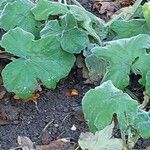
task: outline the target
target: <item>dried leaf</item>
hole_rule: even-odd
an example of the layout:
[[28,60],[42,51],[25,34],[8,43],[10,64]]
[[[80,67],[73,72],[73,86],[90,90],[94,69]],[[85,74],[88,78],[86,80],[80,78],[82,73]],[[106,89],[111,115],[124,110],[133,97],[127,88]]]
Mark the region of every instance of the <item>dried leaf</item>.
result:
[[107,17],[111,17],[115,12],[121,8],[121,7],[120,3],[116,2],[112,2],[100,1],[95,1],[95,2],[92,7],[93,12],[94,10],[98,11],[100,14],[105,14],[105,12]]
[[22,148],[24,150],[34,150],[33,142],[27,137],[25,136],[18,136],[18,140],[17,138],[18,143]]
[[66,92],[66,96],[72,97],[77,96],[79,96],[79,94],[78,90],[74,89],[70,89],[70,90]]
[[70,141],[66,140],[62,139],[64,140],[59,139],[54,141],[53,141],[48,145],[44,145],[38,146],[40,145],[36,146],[36,150],[62,150],[65,146],[65,149],[70,150],[74,150],[74,146],[70,146]]

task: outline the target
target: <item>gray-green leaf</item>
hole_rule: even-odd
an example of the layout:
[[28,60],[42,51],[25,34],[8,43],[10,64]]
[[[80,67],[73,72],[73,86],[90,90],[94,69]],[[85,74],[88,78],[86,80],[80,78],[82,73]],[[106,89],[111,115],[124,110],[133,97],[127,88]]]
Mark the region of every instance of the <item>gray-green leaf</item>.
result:
[[16,93],[19,96],[24,99],[28,98],[33,93],[36,88],[37,82],[40,80],[46,87],[54,89],[55,88],[58,81],[68,75],[73,65],[74,65],[75,59],[74,55],[68,53],[63,51],[61,48],[57,37],[53,36],[49,36],[38,40],[34,40],[34,36],[32,34],[25,31],[20,28],[16,28],[12,30],[11,30],[3,36],[1,43],[2,47],[8,52],[19,57],[19,58],[13,61],[12,63],[8,64],[2,72],[3,82],[4,80],[4,85],[8,91]]

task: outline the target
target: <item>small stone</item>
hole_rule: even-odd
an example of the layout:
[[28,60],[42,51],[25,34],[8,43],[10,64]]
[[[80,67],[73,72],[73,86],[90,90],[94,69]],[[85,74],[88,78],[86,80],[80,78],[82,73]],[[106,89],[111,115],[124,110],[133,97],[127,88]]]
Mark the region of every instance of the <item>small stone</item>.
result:
[[76,131],[76,129],[77,129],[75,125],[74,124],[71,128],[72,131]]

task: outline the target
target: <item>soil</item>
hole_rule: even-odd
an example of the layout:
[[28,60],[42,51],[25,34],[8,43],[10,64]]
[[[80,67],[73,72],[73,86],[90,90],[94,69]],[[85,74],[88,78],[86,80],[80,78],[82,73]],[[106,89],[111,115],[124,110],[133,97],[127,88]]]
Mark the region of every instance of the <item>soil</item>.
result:
[[[82,78],[79,70],[73,70],[70,74],[68,78],[60,82],[58,87],[54,90],[48,90],[46,89],[41,92],[40,97],[37,101],[38,111],[35,104],[35,103],[30,101],[28,102],[23,102],[19,100],[18,101],[13,99],[11,94],[7,94],[0,103],[0,110],[8,116],[10,116],[13,121],[9,124],[0,127],[0,145],[3,150],[7,150],[11,147],[15,146],[18,135],[22,136],[26,136],[30,138],[34,142],[38,144],[48,144],[49,142],[59,138],[69,138],[72,142],[76,142],[81,132],[88,131],[88,127],[83,119],[81,108],[81,100],[86,91],[87,91],[92,87],[89,85],[85,85]],[[71,89],[75,89],[79,92],[79,96],[71,97],[65,94]],[[52,121],[51,125],[47,129],[48,137],[43,140],[45,135],[41,135],[42,131],[47,124]],[[74,124],[76,128],[76,131],[72,131],[71,129]]]
[[[69,138],[71,142],[70,144],[76,146],[77,141],[81,132],[89,131],[88,127],[83,117],[81,105],[82,98],[89,89],[94,88],[94,86],[89,84],[84,84],[84,80],[82,76],[81,70],[77,68],[73,68],[69,76],[61,81],[60,82],[55,90],[50,90],[43,88],[42,92],[39,92],[40,96],[37,101],[37,105],[32,101],[24,102],[26,101],[15,100],[12,93],[7,93],[4,98],[0,102],[0,114],[6,116],[8,120],[5,125],[0,125],[0,150],[8,150],[12,147],[15,147],[17,144],[17,136],[26,136],[30,138],[35,144],[42,145],[48,144],[52,141],[62,138]],[[139,139],[134,148],[139,150],[146,149],[146,147],[150,146],[150,139]],[[93,3],[93,1],[87,0],[78,0],[87,10],[91,11],[91,6]],[[74,96],[72,97],[67,94],[70,89],[75,89],[79,92],[79,96]],[[142,90],[138,91],[133,91],[137,97],[142,97]],[[130,89],[138,89],[137,81],[128,88]],[[47,124],[50,124],[48,128],[43,133],[43,130]],[[131,78],[135,81],[139,80],[135,76]],[[76,130],[72,130],[72,126],[76,126]],[[96,12],[92,12],[98,16],[101,16]],[[65,147],[64,150],[69,150],[69,147]]]

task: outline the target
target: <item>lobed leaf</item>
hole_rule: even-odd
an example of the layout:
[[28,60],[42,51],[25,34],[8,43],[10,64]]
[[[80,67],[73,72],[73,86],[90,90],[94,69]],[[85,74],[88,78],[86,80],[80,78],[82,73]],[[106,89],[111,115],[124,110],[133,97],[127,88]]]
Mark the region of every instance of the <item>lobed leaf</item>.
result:
[[61,3],[49,1],[47,0],[39,0],[34,8],[32,8],[32,12],[34,15],[36,20],[48,20],[49,16],[52,15],[63,15],[67,13],[68,11],[68,10],[67,6]]
[[113,85],[112,81],[109,80],[94,89],[89,90],[85,95],[83,98],[82,102],[83,112],[86,120],[87,120],[90,127],[92,131],[97,131],[104,129],[105,127],[106,126],[110,124],[114,113],[116,112],[119,123],[120,128],[124,131],[127,129],[127,116],[130,121],[133,121],[136,113],[138,103],[134,100],[127,94],[118,89]]
[[19,0],[12,2],[8,2],[4,8],[0,16],[0,28],[2,28],[6,31],[7,31],[16,27],[19,27],[25,30],[26,31],[33,33],[36,36],[40,35],[39,34],[39,28],[41,24],[37,21],[35,20],[33,15],[30,9],[35,6],[34,5],[31,1],[27,0]]
[[150,65],[149,67],[150,61],[150,54],[145,50],[150,48],[150,36],[145,34],[142,34],[134,37],[116,40],[108,42],[105,47],[99,47],[95,48],[92,50],[94,55],[99,58],[103,58],[105,60],[109,62],[109,67],[108,65],[107,71],[102,81],[103,82],[107,81],[108,80],[112,80],[113,83],[117,88],[122,89],[129,85],[129,79],[130,71],[132,71],[136,74],[138,74],[142,75],[142,77],[140,83],[145,86],[146,74],[150,69]]
[[18,96],[24,99],[28,98],[34,91],[36,89],[37,83],[40,80],[47,88],[51,88],[53,89],[55,88],[58,81],[68,75],[73,65],[74,65],[75,59],[74,55],[68,53],[63,51],[61,48],[57,37],[53,36],[48,36],[44,38],[38,40],[34,40],[34,36],[32,34],[25,31],[20,28],[16,28],[7,32],[3,37],[1,43],[2,47],[8,52],[18,57],[20,57],[12,62],[13,63],[8,64],[2,72],[3,81],[5,86],[8,91],[16,93]]
[[89,42],[87,33],[84,31],[78,28],[77,23],[77,22],[74,17],[71,13],[68,13],[62,17],[60,21],[56,20],[52,20],[48,22],[48,23],[41,31],[41,37],[45,37],[49,35],[52,35],[59,36],[60,42],[63,49],[64,50],[67,52],[72,53],[79,53],[87,46],[88,42]]

